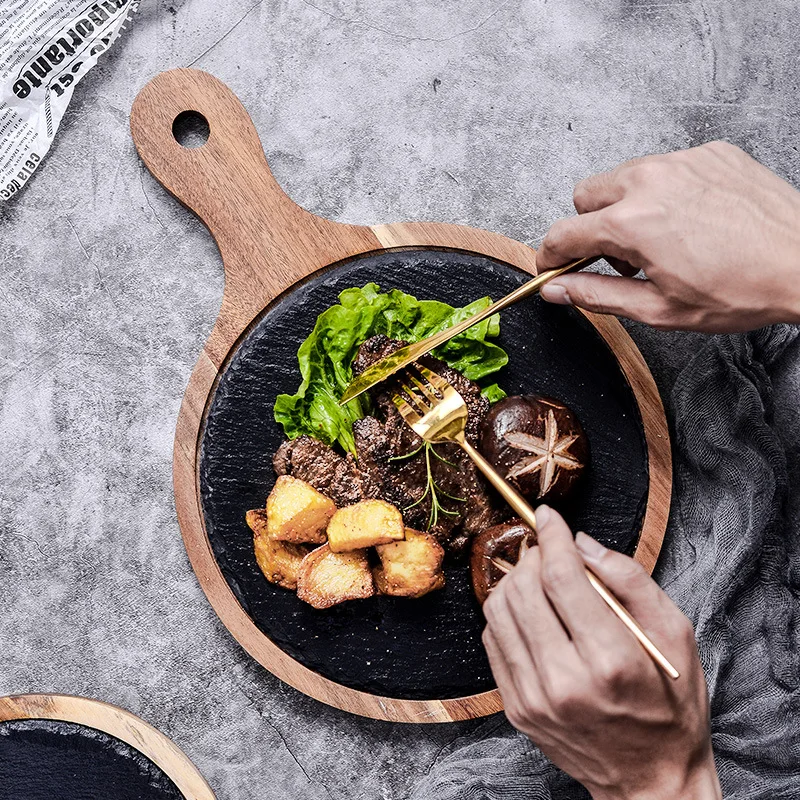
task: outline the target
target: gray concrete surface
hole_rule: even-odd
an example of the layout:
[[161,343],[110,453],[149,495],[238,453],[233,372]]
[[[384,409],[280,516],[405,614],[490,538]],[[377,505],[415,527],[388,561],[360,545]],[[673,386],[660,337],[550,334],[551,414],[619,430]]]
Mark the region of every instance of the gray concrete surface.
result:
[[[504,724],[502,717],[448,726],[394,726],[351,717],[313,702],[278,682],[244,654],[217,620],[194,578],[183,549],[173,508],[170,468],[173,429],[183,389],[219,306],[222,288],[221,260],[204,227],[162,190],[137,159],[128,131],[128,111],[140,86],[162,69],[190,65],[209,70],[235,89],[254,119],[276,176],[294,199],[317,213],[356,224],[409,219],[452,221],[493,229],[534,245],[554,219],[571,211],[571,187],[579,178],[630,157],[728,137],[794,183],[800,183],[797,6],[792,0],[762,2],[594,0],[460,0],[288,0],[242,3],[231,0],[145,0],[131,30],[79,87],[47,161],[20,197],[0,211],[0,694],[51,690],[92,696],[125,706],[159,727],[187,751],[223,800],[306,798],[400,798],[449,751]],[[631,325],[665,395],[696,337],[656,333]],[[784,365],[778,385],[787,447],[798,475],[797,358]]]

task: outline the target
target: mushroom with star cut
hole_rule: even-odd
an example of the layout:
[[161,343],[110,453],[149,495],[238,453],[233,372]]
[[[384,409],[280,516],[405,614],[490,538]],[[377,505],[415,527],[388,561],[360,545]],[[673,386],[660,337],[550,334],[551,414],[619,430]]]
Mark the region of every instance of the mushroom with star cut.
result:
[[508,397],[495,404],[483,421],[480,442],[481,452],[503,476],[531,502],[561,504],[570,497],[585,471],[589,460],[588,440],[574,412],[564,404],[553,399],[536,395]]

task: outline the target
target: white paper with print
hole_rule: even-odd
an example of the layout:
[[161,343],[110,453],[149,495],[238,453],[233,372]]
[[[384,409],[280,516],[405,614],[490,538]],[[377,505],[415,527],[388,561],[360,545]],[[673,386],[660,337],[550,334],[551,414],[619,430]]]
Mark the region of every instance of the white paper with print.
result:
[[0,0],[0,200],[7,200],[19,192],[47,153],[77,84],[96,63],[99,57],[116,41],[140,0]]

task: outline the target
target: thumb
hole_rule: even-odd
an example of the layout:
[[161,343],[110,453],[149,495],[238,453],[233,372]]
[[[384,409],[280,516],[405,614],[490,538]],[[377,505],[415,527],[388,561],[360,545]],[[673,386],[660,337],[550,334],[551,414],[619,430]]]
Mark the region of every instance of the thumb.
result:
[[668,305],[658,289],[651,281],[625,277],[619,277],[586,272],[561,276],[544,285],[540,292],[543,299],[549,302],[564,305],[573,305],[595,313],[622,316],[663,328],[670,327],[669,312]]

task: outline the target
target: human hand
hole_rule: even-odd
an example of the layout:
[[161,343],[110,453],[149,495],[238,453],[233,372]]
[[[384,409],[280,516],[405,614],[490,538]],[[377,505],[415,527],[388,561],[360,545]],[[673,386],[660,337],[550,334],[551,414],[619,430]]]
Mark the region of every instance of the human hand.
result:
[[[584,784],[595,800],[703,800],[722,797],[713,760],[707,692],[691,623],[636,561],[609,550],[580,532],[574,542],[569,528],[557,512],[542,505],[537,510],[539,546],[531,549],[495,588],[483,606],[488,623],[483,638],[509,721],[528,736],[555,764]],[[584,572],[584,563],[604,581],[681,673],[675,682],[662,674],[631,634],[592,588]]]
[[[624,277],[579,273],[558,277],[540,291],[548,302],[575,305],[591,311],[628,317],[662,329],[682,329],[715,332],[743,331],[778,322],[800,322],[800,193],[741,150],[726,142],[714,142],[692,149],[637,159],[578,183],[573,194],[578,216],[557,221],[546,235],[536,258],[539,269],[551,269],[580,257],[603,255]],[[647,281],[632,278],[640,269]]]

